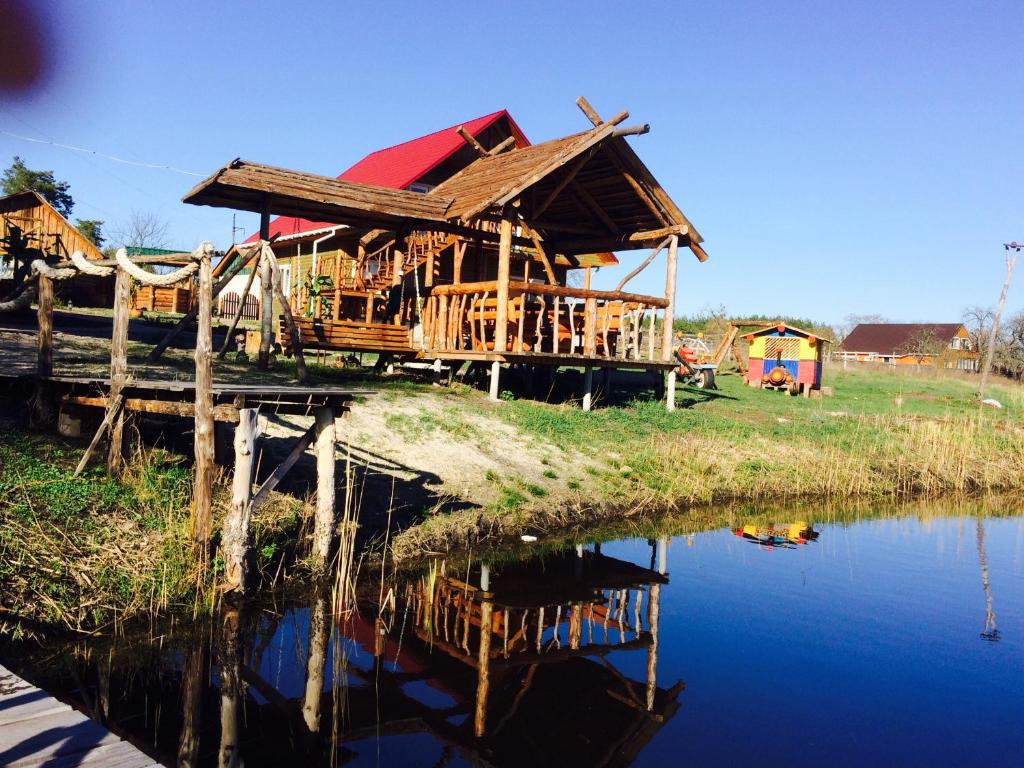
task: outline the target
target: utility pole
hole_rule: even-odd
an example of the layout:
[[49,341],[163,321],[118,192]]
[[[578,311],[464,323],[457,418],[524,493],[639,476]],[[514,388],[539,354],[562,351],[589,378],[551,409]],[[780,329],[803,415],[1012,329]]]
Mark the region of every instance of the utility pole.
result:
[[985,388],[993,359],[1000,320],[1009,288],[1014,267],[1021,250],[1024,246],[1015,241],[1010,243],[1004,243],[1004,252],[1007,272],[994,316],[989,336],[988,345],[981,373],[978,395],[979,400],[984,399]]

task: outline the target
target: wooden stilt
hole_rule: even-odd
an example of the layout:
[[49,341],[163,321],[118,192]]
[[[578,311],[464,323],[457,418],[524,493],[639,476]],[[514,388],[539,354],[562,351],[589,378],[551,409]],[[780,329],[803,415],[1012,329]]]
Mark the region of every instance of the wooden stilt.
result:
[[[116,272],[114,298],[111,346],[111,359],[109,400],[113,402],[120,397],[125,382],[127,370],[127,342],[131,277],[125,270],[118,268]],[[113,475],[119,474],[123,463],[124,441],[124,415],[122,409],[113,418],[110,425],[110,441],[107,463],[108,474]]]
[[593,382],[593,368],[586,366],[584,374],[584,380],[582,406],[584,411],[590,411],[592,408]]
[[194,436],[195,444],[194,485],[192,505],[192,531],[194,543],[202,547],[208,546],[212,529],[212,488],[215,464],[214,433],[212,350],[212,282],[210,260],[213,246],[206,245],[200,262],[198,290],[199,309],[195,353],[195,385]]
[[[670,361],[672,357],[673,324],[675,312],[676,274],[676,265],[678,246],[678,235],[672,235],[670,239],[667,258],[666,275],[666,289],[665,296],[667,303],[664,313],[662,333],[662,361]],[[666,375],[666,406],[668,411],[675,411],[675,396],[676,372],[674,368]]]
[[334,409],[328,406],[315,409],[315,423],[316,431],[315,444],[317,475],[317,496],[314,526],[312,559],[314,569],[323,570],[326,566],[335,524],[335,468],[336,430]]
[[251,530],[250,521],[252,508],[251,499],[255,449],[258,424],[258,409],[246,408],[239,411],[239,421],[235,428],[234,447],[234,468],[232,486],[231,506],[222,526],[221,543],[222,557],[224,561],[224,587],[229,590],[244,591],[247,586],[247,565],[251,543]]
[[665,394],[666,398],[666,407],[668,411],[673,411],[677,408],[675,402],[677,373],[674,368],[667,373],[666,378]]
[[493,361],[491,365],[490,387],[489,394],[489,399],[496,401],[499,399],[499,382],[501,367],[500,361]]

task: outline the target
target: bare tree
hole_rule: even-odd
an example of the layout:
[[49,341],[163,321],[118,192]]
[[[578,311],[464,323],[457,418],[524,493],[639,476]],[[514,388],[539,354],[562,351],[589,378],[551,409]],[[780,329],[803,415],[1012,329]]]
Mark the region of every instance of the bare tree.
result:
[[941,357],[948,345],[948,340],[944,340],[929,329],[922,328],[915,331],[896,352],[914,357],[919,366],[932,358],[938,366]]
[[154,212],[138,211],[133,209],[127,221],[115,230],[112,239],[119,247],[160,248],[166,247],[168,227],[167,222]]
[[858,324],[873,324],[890,322],[887,318],[879,314],[850,314],[845,317],[842,323],[835,327],[836,338],[834,340],[840,343]]
[[994,312],[991,308],[977,305],[963,309],[962,320],[968,332],[973,350],[983,354],[987,346],[989,333],[994,317]]

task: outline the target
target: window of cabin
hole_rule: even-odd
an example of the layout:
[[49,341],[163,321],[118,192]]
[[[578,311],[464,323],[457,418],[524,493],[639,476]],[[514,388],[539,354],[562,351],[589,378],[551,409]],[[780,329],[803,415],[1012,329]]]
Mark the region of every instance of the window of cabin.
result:
[[414,182],[408,186],[408,190],[414,192],[424,194],[432,190],[436,185],[419,182]]

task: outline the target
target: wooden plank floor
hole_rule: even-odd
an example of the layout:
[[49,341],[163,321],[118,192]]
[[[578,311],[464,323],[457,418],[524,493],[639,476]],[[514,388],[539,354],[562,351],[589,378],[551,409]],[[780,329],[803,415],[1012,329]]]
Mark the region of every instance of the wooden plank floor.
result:
[[160,765],[139,750],[80,713],[0,666],[0,766],[7,768],[112,768],[152,768]]

